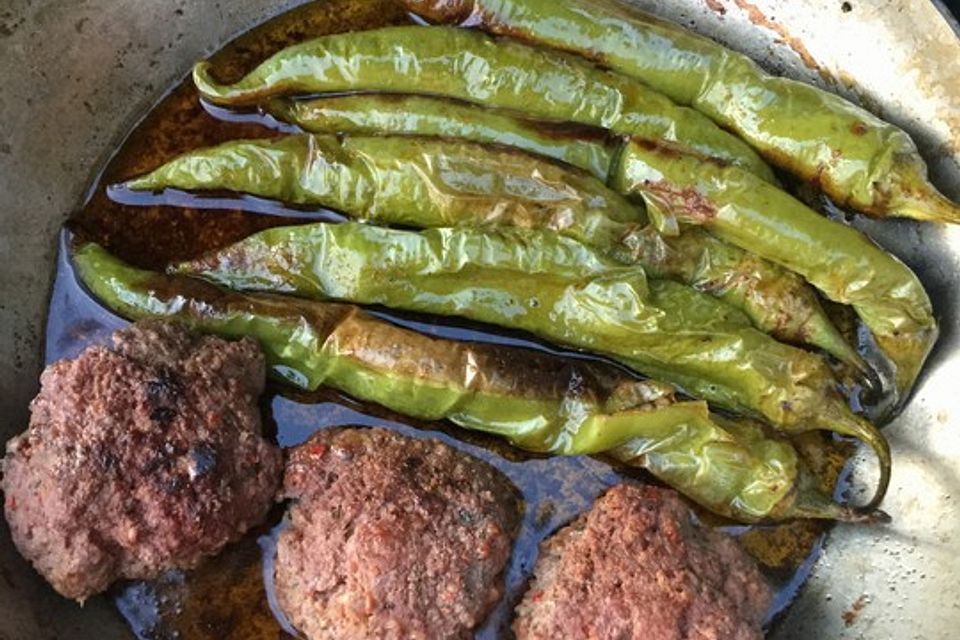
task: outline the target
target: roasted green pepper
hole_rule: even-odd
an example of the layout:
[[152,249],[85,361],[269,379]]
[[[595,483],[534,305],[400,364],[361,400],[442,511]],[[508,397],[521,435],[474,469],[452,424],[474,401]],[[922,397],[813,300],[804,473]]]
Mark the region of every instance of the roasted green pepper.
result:
[[250,336],[260,341],[274,375],[299,387],[312,390],[324,383],[353,396],[420,419],[447,419],[464,428],[489,432],[506,438],[522,449],[566,455],[607,453],[627,463],[642,466],[709,510],[742,521],[806,517],[852,520],[874,519],[882,515],[836,505],[824,495],[799,486],[797,454],[787,443],[766,437],[758,428],[724,419],[721,428],[702,402],[676,402],[670,386],[627,378],[613,369],[509,347],[455,342],[428,337],[371,317],[354,306],[230,292],[193,279],[141,271],[125,265],[93,243],[78,247],[73,260],[79,279],[108,307],[129,318],[159,317],[181,321],[197,329],[231,337]]
[[643,82],[681,104],[693,106],[725,128],[737,133],[772,163],[818,185],[837,202],[876,216],[897,216],[960,223],[960,207],[943,196],[928,182],[925,164],[908,134],[839,96],[799,82],[767,74],[749,58],[708,39],[613,0],[403,0],[407,8],[433,21],[459,22],[577,53]]
[[184,154],[150,173],[127,183],[131,189],[156,190],[170,187],[188,190],[218,189],[246,193],[294,204],[330,207],[370,221],[421,227],[451,226],[466,222],[496,224],[503,218],[511,224],[528,227],[571,228],[582,234],[595,234],[612,244],[627,224],[645,223],[644,216],[635,206],[591,176],[512,149],[428,138],[376,137],[347,137],[341,140],[332,135],[299,135],[270,140],[238,140]]
[[368,135],[395,134],[460,138],[477,142],[501,144],[560,161],[581,169],[605,182],[622,142],[618,137],[608,135],[602,130],[527,119],[495,109],[485,109],[469,103],[428,96],[388,94],[354,94],[303,99],[278,98],[267,101],[261,108],[274,117],[310,132],[325,134],[335,133]]
[[415,232],[347,223],[338,225],[318,224],[270,229],[224,249],[175,267],[175,272],[199,276],[235,289],[280,292],[323,299],[334,299],[465,318],[529,332],[558,343],[610,356],[640,372],[680,386],[695,395],[727,408],[763,416],[785,433],[797,433],[820,428],[860,438],[874,448],[880,460],[882,475],[875,505],[889,481],[889,448],[883,436],[870,423],[853,415],[836,389],[831,372],[819,357],[776,341],[751,326],[745,315],[717,300],[671,281],[647,281],[641,268],[615,267],[580,243],[555,233],[516,229],[487,232],[471,228],[437,229]]
[[209,63],[199,63],[194,70],[194,80],[203,98],[222,105],[250,105],[278,95],[363,91],[377,91],[441,95],[517,111],[552,120],[577,122],[620,132],[680,143],[708,156],[734,162],[772,181],[772,171],[750,147],[694,110],[674,105],[670,100],[632,79],[599,69],[579,58],[455,28],[403,26],[320,37],[282,50],[235,84],[220,85],[211,78]]
[[[642,265],[651,276],[681,281],[718,297],[746,312],[757,327],[789,343],[816,345],[864,373],[868,368],[826,316],[814,292],[798,276],[716,239],[701,230],[691,228],[676,237],[660,237],[637,208],[593,178],[509,149],[425,138],[304,136],[268,141],[235,141],[187,154],[128,184],[133,189],[212,189],[236,191],[291,203],[331,207],[357,218],[386,224],[422,227],[498,225],[550,229],[585,242],[622,263]],[[442,131],[455,132],[455,115],[448,115]]]
[[703,225],[719,237],[800,274],[833,301],[852,305],[896,367],[896,388],[904,401],[938,335],[931,303],[920,281],[907,266],[880,248],[858,230],[822,216],[784,192],[734,167],[720,165],[663,145],[635,140],[624,150],[612,184],[623,193],[642,188],[648,199],[656,199],[659,212],[675,216],[683,223]]

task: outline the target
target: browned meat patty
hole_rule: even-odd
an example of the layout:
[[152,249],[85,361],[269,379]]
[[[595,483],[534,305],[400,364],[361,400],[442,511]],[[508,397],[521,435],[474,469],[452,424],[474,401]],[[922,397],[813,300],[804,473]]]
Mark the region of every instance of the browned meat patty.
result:
[[275,573],[278,602],[290,621],[311,640],[376,638],[435,639],[470,637],[470,630],[479,624],[502,595],[502,577],[518,527],[519,503],[516,491],[506,478],[490,466],[435,440],[416,440],[382,429],[340,429],[320,432],[290,453],[286,469],[283,494],[295,501],[290,508],[287,526],[279,536]]
[[689,510],[674,492],[654,487],[623,484],[613,488],[596,501],[592,509],[543,543],[531,586],[518,607],[513,628],[518,640],[565,638],[599,640],[751,640],[762,638],[761,623],[772,593],[752,560],[726,535],[693,524]]
[[257,399],[264,387],[265,363],[258,346],[250,340],[235,342],[193,334],[175,325],[146,321],[114,334],[114,348],[90,347],[76,359],[59,361],[43,371],[40,394],[32,402],[29,430],[7,442],[2,481],[6,515],[16,547],[61,594],[81,601],[121,578],[150,578],[170,568],[190,568],[238,537],[266,516],[281,480],[282,458],[279,449],[261,437]]

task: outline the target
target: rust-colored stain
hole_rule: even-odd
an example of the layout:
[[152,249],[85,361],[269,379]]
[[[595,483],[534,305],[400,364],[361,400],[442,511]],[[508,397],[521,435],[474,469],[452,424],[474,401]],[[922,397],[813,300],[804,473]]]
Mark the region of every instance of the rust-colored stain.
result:
[[727,10],[725,6],[718,0],[705,0],[706,3],[709,9],[722,16],[726,14]]
[[663,206],[665,210],[673,212],[681,212],[683,218],[699,221],[708,221],[716,217],[718,212],[715,206],[697,190],[692,187],[681,187],[672,182],[660,180],[662,181],[645,181],[643,187],[647,195]]
[[865,607],[869,602],[868,596],[866,594],[862,594],[848,609],[841,614],[844,622],[845,626],[849,627],[854,624]]
[[795,37],[781,24],[770,18],[755,5],[747,0],[734,0],[737,6],[745,12],[748,18],[753,24],[771,30],[779,36],[778,40],[791,48],[800,58],[805,65],[818,73],[824,81],[834,82],[833,76],[819,64],[800,39]]

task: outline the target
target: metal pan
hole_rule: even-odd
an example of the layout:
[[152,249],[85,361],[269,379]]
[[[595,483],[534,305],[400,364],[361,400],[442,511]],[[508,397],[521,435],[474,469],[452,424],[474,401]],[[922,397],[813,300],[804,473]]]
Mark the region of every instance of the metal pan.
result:
[[[45,311],[53,266],[57,227],[80,200],[105,155],[140,114],[198,58],[265,17],[299,3],[295,1],[237,0],[225,4],[192,0],[94,0],[74,3],[55,0],[7,0],[0,8],[0,358],[0,436],[4,440],[25,427],[28,402],[37,389]],[[917,270],[933,297],[943,334],[915,396],[903,415],[887,428],[895,453],[894,479],[885,507],[896,520],[885,528],[839,527],[829,537],[812,577],[773,637],[778,639],[843,638],[947,639],[960,633],[960,486],[960,229],[903,222],[874,223],[860,220],[856,223]],[[775,72],[813,82],[856,99],[911,132],[926,154],[936,183],[956,200],[960,192],[960,29],[943,7],[928,0],[795,0],[634,0],[640,6],[691,27],[746,52]],[[106,599],[92,601],[83,609],[55,595],[14,551],[5,527],[0,528],[0,639],[128,638],[129,632]]]

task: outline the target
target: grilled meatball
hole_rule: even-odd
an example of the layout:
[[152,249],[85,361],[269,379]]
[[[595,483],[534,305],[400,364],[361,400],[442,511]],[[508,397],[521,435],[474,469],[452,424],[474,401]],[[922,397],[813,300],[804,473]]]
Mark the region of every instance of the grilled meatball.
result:
[[415,638],[434,639],[470,637],[470,630],[480,623],[502,594],[502,576],[518,526],[519,502],[515,488],[495,469],[438,441],[411,439],[383,429],[343,429],[320,432],[289,454],[282,493],[293,500],[287,526],[279,536],[274,580],[280,606],[292,623],[310,639]]
[[592,509],[543,543],[531,586],[518,607],[513,627],[518,640],[567,638],[669,640],[752,640],[762,638],[761,623],[772,594],[753,562],[730,537],[694,524],[689,510],[674,492],[654,487],[623,484],[613,488],[596,501]]
[[281,452],[261,436],[257,399],[264,387],[265,363],[258,346],[250,340],[235,342],[193,334],[176,325],[145,321],[114,334],[114,347],[92,346],[75,359],[58,361],[43,372],[40,393],[32,403],[29,429],[8,442],[2,480],[6,515],[16,547],[62,595],[82,601],[120,578],[138,579],[154,577],[170,568],[192,568],[205,556],[212,555],[264,518],[278,489],[282,471]]

